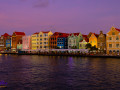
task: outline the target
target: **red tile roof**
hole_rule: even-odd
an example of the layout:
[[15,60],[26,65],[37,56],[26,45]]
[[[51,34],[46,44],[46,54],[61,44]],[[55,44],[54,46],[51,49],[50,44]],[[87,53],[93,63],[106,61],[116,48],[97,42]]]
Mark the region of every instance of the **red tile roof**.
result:
[[70,36],[73,34],[74,34],[75,37],[77,35],[78,37],[79,33],[71,33]]
[[82,42],[84,40],[87,42],[89,42],[89,40],[86,36],[85,38],[82,38],[84,39],[79,42]]
[[13,32],[17,35],[25,35],[25,33],[23,32]]
[[99,35],[100,34],[93,33],[91,34],[94,34],[97,38]]
[[6,32],[4,35],[0,35],[6,37],[11,35],[7,34]]
[[70,34],[63,33],[63,34],[58,37],[68,37],[69,35]]
[[87,35],[84,35],[82,34],[83,37],[87,38]]
[[115,28],[116,30],[120,32],[120,29]]
[[37,33],[33,33],[35,34],[39,34],[39,32],[35,32]]
[[42,31],[42,33],[49,33],[51,31]]

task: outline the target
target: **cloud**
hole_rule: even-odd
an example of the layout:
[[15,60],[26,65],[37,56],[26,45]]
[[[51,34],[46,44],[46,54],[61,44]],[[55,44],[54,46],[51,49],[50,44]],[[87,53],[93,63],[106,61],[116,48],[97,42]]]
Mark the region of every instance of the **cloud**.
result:
[[40,8],[44,7],[48,7],[50,3],[49,0],[39,0],[32,6],[34,7],[38,7]]

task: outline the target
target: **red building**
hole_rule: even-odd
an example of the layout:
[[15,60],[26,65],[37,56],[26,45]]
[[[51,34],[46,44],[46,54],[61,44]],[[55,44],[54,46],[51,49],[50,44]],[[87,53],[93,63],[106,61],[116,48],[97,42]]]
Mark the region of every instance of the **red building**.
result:
[[50,44],[48,45],[50,45],[50,49],[56,49],[57,47],[57,39],[59,36],[63,34],[64,33],[56,32],[51,36],[50,35],[50,39],[48,40],[50,40]]
[[20,41],[23,42],[21,41],[23,36],[25,36],[25,33],[23,32],[13,32],[12,37],[12,51],[16,51],[17,47],[17,44],[20,44]]

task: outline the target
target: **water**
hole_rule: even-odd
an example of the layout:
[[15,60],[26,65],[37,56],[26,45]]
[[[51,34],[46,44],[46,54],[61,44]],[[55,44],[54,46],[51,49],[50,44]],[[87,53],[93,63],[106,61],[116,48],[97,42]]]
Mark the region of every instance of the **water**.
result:
[[107,90],[108,89],[120,89],[120,59],[102,58],[97,58],[77,57],[63,57],[57,56],[59,57],[53,56],[39,56],[35,55],[31,56],[27,56],[7,55],[1,55],[0,58],[0,81],[3,80],[8,83],[6,88],[0,88],[0,90],[2,89],[7,90],[94,90],[103,89]]

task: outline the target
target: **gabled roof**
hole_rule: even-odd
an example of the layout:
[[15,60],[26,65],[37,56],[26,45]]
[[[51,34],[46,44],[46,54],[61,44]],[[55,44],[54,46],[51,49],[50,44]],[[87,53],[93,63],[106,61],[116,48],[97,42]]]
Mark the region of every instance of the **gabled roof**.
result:
[[100,34],[93,33],[91,34],[94,34],[97,38],[99,35]]
[[115,28],[116,30],[120,32],[120,29]]
[[40,31],[43,33],[49,33],[51,31]]
[[61,36],[60,34],[58,38],[62,37],[66,37],[65,38],[69,36],[69,34],[65,33],[64,32]]
[[84,40],[87,42],[89,42],[89,40],[86,36],[85,38],[82,38],[84,39],[79,42],[82,42]]
[[57,32],[56,32],[52,35],[58,35],[63,34],[65,33]]
[[23,32],[13,32],[17,35],[25,35],[25,33]]
[[82,34],[83,37],[87,38],[87,35]]
[[37,33],[33,33],[35,34],[39,34],[39,32],[35,32]]
[[73,34],[75,37],[77,35],[78,37],[79,33],[71,33],[70,36]]
[[6,37],[11,35],[7,34],[6,32],[4,35],[0,35]]

